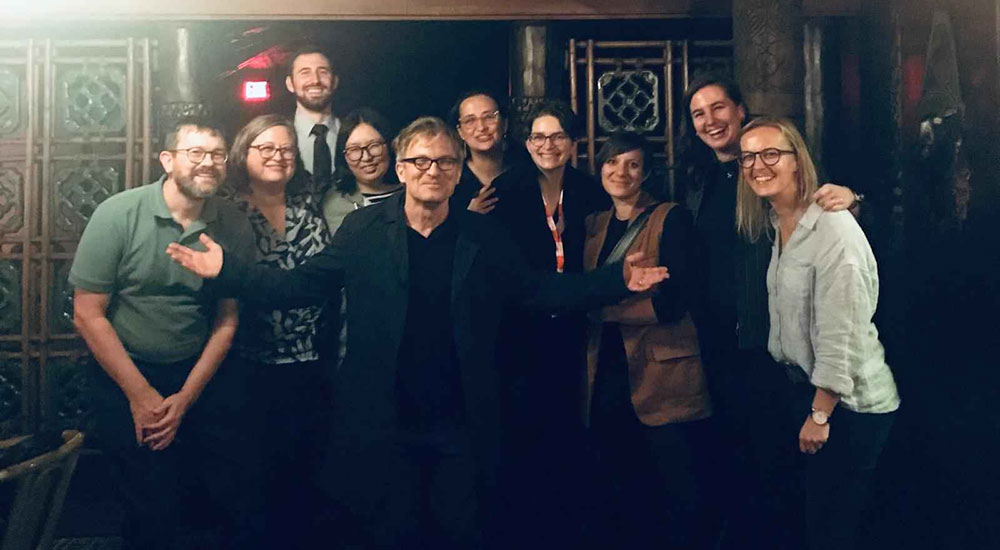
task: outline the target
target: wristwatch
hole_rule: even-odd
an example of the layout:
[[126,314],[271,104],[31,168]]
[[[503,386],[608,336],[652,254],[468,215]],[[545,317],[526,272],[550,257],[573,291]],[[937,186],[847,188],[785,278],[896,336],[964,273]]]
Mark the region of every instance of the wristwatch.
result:
[[849,206],[852,208],[860,204],[865,200],[865,196],[863,193],[859,193],[855,192],[852,191],[854,195],[854,199],[851,205]]
[[822,426],[827,424],[829,420],[829,414],[826,412],[812,407],[810,417],[815,424]]

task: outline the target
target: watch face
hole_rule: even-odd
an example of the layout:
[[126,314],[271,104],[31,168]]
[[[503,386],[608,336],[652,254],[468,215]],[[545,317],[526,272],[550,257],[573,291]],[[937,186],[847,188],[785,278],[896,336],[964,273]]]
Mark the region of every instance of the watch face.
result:
[[828,421],[828,414],[822,411],[816,410],[811,413],[812,420],[819,425],[825,425]]

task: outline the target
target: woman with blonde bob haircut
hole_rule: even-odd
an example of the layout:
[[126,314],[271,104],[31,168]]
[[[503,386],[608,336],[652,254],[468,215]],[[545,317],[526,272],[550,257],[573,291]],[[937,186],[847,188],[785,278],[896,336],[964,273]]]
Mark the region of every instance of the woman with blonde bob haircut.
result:
[[872,318],[879,298],[877,266],[868,241],[852,215],[846,211],[826,212],[811,199],[817,186],[816,170],[801,135],[790,120],[760,117],[744,127],[740,140],[737,227],[749,239],[758,240],[764,233],[774,240],[767,275],[769,321],[768,352],[786,368],[793,385],[789,407],[790,420],[799,425],[798,448],[805,456],[806,531],[810,549],[853,549],[857,527],[872,473],[889,434],[900,399]]

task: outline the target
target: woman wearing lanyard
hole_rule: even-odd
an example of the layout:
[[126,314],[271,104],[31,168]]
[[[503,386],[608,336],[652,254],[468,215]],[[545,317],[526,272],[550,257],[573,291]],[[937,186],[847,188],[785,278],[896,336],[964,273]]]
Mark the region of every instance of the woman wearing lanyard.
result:
[[827,212],[811,199],[817,187],[816,170],[801,135],[789,120],[763,117],[753,121],[743,129],[739,162],[742,168],[737,198],[737,224],[742,235],[751,241],[773,241],[767,281],[770,322],[768,349],[775,360],[783,364],[796,385],[789,415],[798,429],[798,450],[806,455],[806,530],[810,550],[854,549],[856,532],[872,474],[889,433],[900,399],[872,318],[878,301],[877,265],[867,239],[853,217],[848,212]]
[[[570,469],[578,462],[583,436],[579,418],[579,382],[585,363],[584,349],[585,315],[550,312],[512,311],[501,329],[498,360],[505,378],[507,424],[510,432],[511,470],[510,489],[516,491],[517,513],[510,523],[520,526],[520,531],[531,535],[534,546],[573,547],[567,537],[572,537],[579,522],[579,478]],[[534,107],[528,117],[531,131],[525,142],[533,163],[508,170],[495,180],[497,203],[491,215],[505,227],[532,268],[551,272],[581,272],[583,267],[584,221],[587,215],[604,207],[608,200],[593,179],[568,165],[573,152],[579,124],[575,115],[565,102],[546,100]]]

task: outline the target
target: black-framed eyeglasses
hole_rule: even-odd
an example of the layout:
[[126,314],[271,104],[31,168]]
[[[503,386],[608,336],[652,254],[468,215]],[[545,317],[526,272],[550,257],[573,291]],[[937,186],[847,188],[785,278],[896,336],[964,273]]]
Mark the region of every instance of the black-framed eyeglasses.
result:
[[558,146],[565,145],[570,139],[569,135],[563,132],[559,132],[548,135],[537,133],[533,133],[528,136],[528,141],[533,147],[540,148],[544,146],[545,142],[551,140],[552,144]]
[[436,164],[441,171],[445,172],[449,172],[457,168],[460,162],[459,158],[451,157],[430,158],[421,156],[423,157],[416,157],[400,159],[400,162],[411,164],[421,171],[425,171],[429,170],[432,164]]
[[497,125],[500,117],[500,113],[499,109],[494,111],[480,116],[472,115],[460,118],[458,122],[460,128],[467,131],[476,128],[481,121],[486,127],[492,127]]
[[371,158],[379,157],[385,153],[386,144],[385,141],[380,140],[378,141],[371,142],[363,146],[351,146],[347,147],[343,150],[346,159],[353,162],[361,160],[366,151]]
[[740,153],[738,157],[740,164],[743,168],[752,168],[755,162],[756,157],[759,155],[765,166],[773,166],[777,164],[783,154],[796,154],[795,150],[783,150],[775,148],[767,148],[758,152],[745,151]]
[[264,144],[260,145],[250,145],[249,148],[257,150],[262,159],[267,160],[274,158],[275,154],[279,154],[281,159],[286,160],[294,160],[298,154],[297,147],[291,146],[281,147],[277,147],[272,144]]
[[188,160],[195,165],[202,163],[206,156],[209,155],[214,164],[224,164],[228,158],[228,153],[224,150],[219,150],[207,151],[201,148],[195,147],[191,148],[170,150],[171,152],[178,153],[184,153]]

